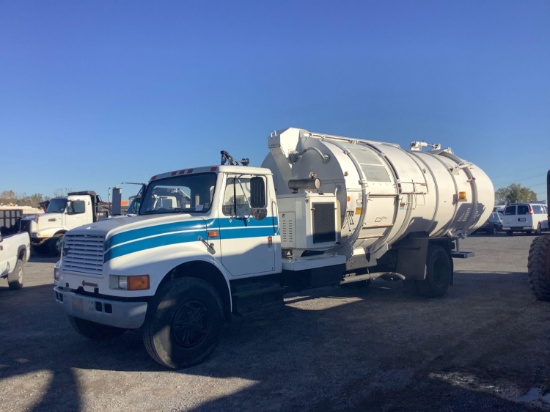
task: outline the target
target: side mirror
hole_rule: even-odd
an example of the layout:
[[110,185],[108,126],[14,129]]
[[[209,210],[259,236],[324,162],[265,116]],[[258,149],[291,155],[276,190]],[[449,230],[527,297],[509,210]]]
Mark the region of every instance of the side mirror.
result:
[[252,177],[250,181],[250,197],[251,213],[253,217],[257,220],[263,220],[267,215],[266,198],[266,194],[265,181],[263,177]]

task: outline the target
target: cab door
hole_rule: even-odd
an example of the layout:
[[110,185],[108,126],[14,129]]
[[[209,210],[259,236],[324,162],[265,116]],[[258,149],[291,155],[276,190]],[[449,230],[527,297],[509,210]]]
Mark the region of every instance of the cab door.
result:
[[87,195],[82,197],[71,197],[68,202],[64,216],[65,221],[64,227],[68,230],[93,222],[92,201]]
[[273,217],[267,207],[266,186],[266,177],[248,174],[232,174],[226,176],[219,220],[222,258],[221,259],[222,264],[234,277],[252,274],[272,273],[275,269],[275,249],[273,243],[276,228],[273,223]]

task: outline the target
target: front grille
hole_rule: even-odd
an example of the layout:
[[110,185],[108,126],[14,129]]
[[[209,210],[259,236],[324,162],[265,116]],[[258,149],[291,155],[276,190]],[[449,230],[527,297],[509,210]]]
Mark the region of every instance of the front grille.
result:
[[104,236],[97,235],[65,234],[63,241],[63,249],[62,266],[64,270],[68,271],[84,273],[92,275],[101,275],[102,273],[104,258]]

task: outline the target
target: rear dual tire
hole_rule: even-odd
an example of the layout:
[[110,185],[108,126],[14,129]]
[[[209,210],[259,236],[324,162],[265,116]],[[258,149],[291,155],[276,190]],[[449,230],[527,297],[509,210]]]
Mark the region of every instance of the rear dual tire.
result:
[[445,295],[452,281],[453,267],[452,257],[446,248],[438,245],[432,245],[429,248],[426,260],[426,269],[425,280],[418,280],[414,281],[414,288],[416,293],[421,296],[428,297],[441,297]]

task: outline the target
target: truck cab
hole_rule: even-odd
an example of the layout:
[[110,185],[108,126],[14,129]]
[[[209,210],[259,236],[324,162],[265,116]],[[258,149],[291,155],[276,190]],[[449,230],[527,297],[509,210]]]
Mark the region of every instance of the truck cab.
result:
[[95,192],[91,191],[69,193],[68,197],[57,197],[50,200],[45,213],[38,214],[22,219],[22,230],[26,231],[30,234],[32,248],[36,251],[45,251],[55,255],[59,255],[61,251],[61,239],[64,233],[71,229],[96,221],[99,217],[97,210],[99,199]]
[[[195,297],[187,309],[201,310],[206,305],[220,306],[219,316],[210,317],[208,322],[220,322],[230,319],[231,312],[235,312],[236,300],[246,301],[254,287],[247,278],[262,278],[261,287],[263,291],[274,284],[265,282],[271,275],[281,271],[281,254],[275,193],[270,169],[230,165],[180,170],[154,176],[136,201],[140,206],[138,214],[94,222],[68,232],[64,235],[61,259],[56,265],[54,276],[56,301],[64,307],[77,331],[92,339],[107,335],[115,335],[127,329],[143,328],[147,345],[157,356],[164,351],[158,347],[153,331],[159,324],[145,318],[158,315],[158,307],[175,289],[189,289]],[[208,333],[203,344],[183,343],[187,366],[198,362],[210,352],[203,347],[212,339],[212,333]],[[278,301],[282,305],[282,288],[278,286],[272,289]],[[164,357],[162,363],[168,366],[182,366],[179,362]],[[196,294],[209,296],[205,303],[197,301]],[[181,313],[182,319],[190,321],[185,313]],[[262,292],[262,299],[269,295]],[[203,319],[194,318],[200,324]]]

